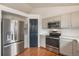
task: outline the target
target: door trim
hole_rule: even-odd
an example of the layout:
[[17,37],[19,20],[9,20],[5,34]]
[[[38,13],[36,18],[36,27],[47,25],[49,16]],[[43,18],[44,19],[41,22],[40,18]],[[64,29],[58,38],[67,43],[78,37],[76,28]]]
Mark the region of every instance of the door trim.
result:
[[38,21],[38,47],[40,47],[40,24],[41,26],[40,22],[41,24],[41,19],[39,15],[31,15],[27,18],[28,24],[28,39],[26,40],[28,40],[27,44],[28,42],[28,47],[25,48],[30,48],[29,43],[30,39],[29,41],[29,19],[37,19]]

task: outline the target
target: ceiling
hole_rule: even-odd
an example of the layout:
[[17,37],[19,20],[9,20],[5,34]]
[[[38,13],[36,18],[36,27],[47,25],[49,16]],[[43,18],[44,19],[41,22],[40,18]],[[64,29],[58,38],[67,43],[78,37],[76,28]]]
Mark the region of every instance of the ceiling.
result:
[[33,8],[37,8],[46,7],[53,7],[64,6],[68,6],[79,5],[79,3],[0,3],[1,4],[11,8],[19,10],[23,12],[30,13],[31,12]]
[[64,6],[68,6],[79,5],[79,3],[29,3],[29,5],[36,8],[43,7],[53,7]]
[[23,12],[29,13],[32,9],[33,8],[29,5],[25,3],[0,3],[2,5],[4,5],[11,8],[22,11]]

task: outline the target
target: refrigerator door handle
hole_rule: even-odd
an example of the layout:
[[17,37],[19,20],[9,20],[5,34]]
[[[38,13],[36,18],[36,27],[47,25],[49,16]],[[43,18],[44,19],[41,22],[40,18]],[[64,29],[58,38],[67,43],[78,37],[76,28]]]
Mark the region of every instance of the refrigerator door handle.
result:
[[11,39],[10,33],[6,33],[7,41],[11,40],[10,37]]
[[15,24],[14,27],[15,25],[14,30],[14,34],[15,32],[14,36],[14,40],[17,41],[16,34],[16,22],[15,20]]
[[11,38],[13,41],[13,34],[11,34]]
[[14,38],[16,42],[17,38],[15,33],[15,38]]
[[5,48],[13,45],[11,44],[7,45],[3,47]]

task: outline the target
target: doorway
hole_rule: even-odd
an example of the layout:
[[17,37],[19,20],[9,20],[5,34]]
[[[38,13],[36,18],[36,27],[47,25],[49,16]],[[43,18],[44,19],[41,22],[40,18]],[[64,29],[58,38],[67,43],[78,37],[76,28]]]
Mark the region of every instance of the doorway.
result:
[[38,47],[38,19],[30,19],[30,22],[29,20],[30,28],[29,26],[30,30],[29,34],[30,44],[30,48],[33,47]]

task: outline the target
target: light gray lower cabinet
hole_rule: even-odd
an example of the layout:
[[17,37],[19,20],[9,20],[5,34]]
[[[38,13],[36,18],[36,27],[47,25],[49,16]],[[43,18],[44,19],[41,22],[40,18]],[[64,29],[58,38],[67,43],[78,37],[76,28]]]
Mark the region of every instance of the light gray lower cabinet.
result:
[[44,35],[40,35],[40,45],[41,47],[45,47],[46,49],[46,36]]
[[23,51],[24,51],[24,41],[17,43],[17,54]]
[[61,38],[60,41],[60,54],[69,56],[73,56],[77,55],[77,41],[72,39],[65,38]]
[[68,55],[71,56],[72,54],[72,40],[68,40],[68,39],[61,38],[60,41],[60,54],[64,55]]

